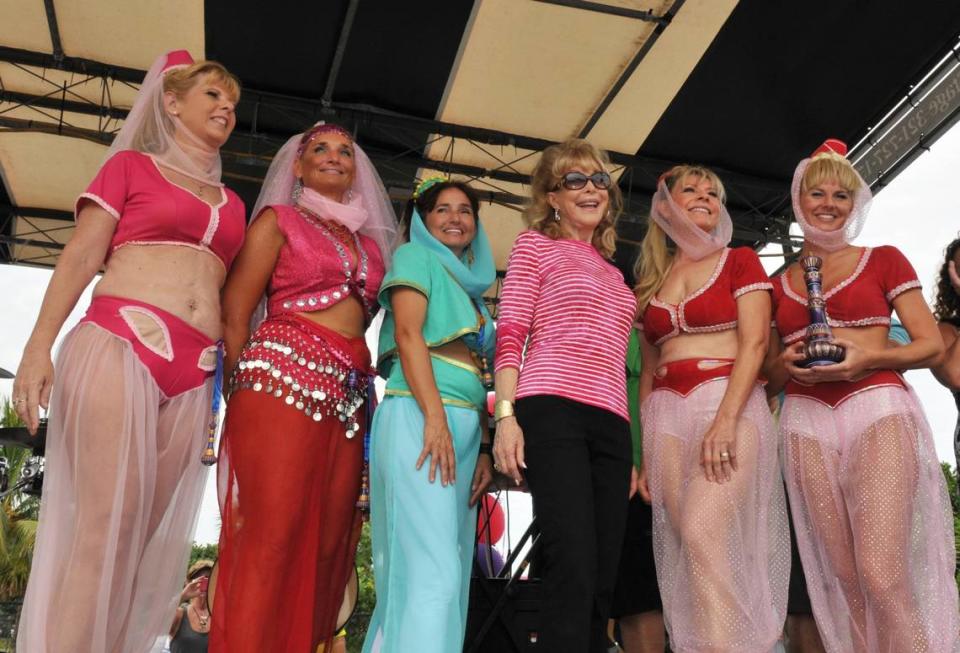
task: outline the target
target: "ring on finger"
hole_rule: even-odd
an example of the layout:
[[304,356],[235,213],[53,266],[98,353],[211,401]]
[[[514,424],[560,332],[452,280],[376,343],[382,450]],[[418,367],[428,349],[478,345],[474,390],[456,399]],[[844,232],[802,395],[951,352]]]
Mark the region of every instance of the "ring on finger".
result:
[[499,464],[498,463],[494,463],[493,465],[493,469],[498,472],[502,471],[501,470],[501,468]]
[[724,451],[720,453],[720,456],[721,460],[725,461],[729,460],[730,456],[730,452]]

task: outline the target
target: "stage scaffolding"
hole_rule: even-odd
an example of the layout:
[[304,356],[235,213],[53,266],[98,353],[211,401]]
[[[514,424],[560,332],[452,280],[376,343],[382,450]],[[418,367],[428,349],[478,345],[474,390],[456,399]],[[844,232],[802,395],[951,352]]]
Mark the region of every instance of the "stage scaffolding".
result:
[[[307,98],[244,87],[236,129],[222,151],[225,178],[250,204],[275,152],[289,135],[318,120],[335,121],[351,129],[378,169],[397,207],[408,199],[412,180],[423,170],[440,171],[475,183],[484,201],[520,210],[526,198],[506,187],[527,184],[528,176],[518,166],[553,142],[529,136],[409,116],[373,106],[332,102],[329,97]],[[61,49],[49,54],[0,46],[0,61],[44,83],[43,92],[27,93],[5,89],[0,76],[0,132],[40,132],[108,144],[119,129],[128,110],[114,103],[117,86],[135,90],[146,72],[64,55]],[[933,69],[927,72],[851,150],[851,159],[878,192],[960,118],[960,44],[955,44]],[[771,243],[780,245],[786,258],[796,251],[797,238],[790,235],[791,215],[787,181],[717,169],[728,189],[728,206],[735,223],[734,242],[760,249]],[[0,191],[0,262],[51,266],[72,228],[72,213],[43,206],[17,206]],[[618,227],[622,246],[630,253],[642,237],[644,217],[657,176],[675,162],[621,152],[610,152],[625,198],[625,213]],[[459,161],[453,151],[467,144],[498,164],[483,168]],[[28,256],[17,256],[22,249],[33,253]],[[438,157],[434,143],[443,143]]]

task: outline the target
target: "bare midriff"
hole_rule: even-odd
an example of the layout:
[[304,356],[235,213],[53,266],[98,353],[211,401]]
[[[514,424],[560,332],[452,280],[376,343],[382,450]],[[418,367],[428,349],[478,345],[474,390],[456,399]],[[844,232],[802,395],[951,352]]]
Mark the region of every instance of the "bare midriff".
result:
[[[736,358],[738,349],[737,331],[733,329],[722,332],[701,334],[682,334],[670,339],[662,344],[658,361],[660,364],[678,360],[697,358]],[[886,348],[889,330],[887,326],[869,326],[867,327],[833,328],[832,331],[835,338],[853,341],[863,349],[881,349]]]
[[678,360],[701,358],[736,358],[738,350],[737,329],[729,329],[724,331],[707,333],[691,334],[684,333],[669,339],[661,345],[658,365]]
[[[364,310],[359,300],[352,294],[339,302],[327,308],[317,311],[297,313],[302,317],[348,337],[360,337],[364,335],[366,327]],[[431,353],[435,353],[452,359],[464,364],[476,367],[477,362],[468,347],[462,339],[458,339],[430,349]]]
[[[355,297],[351,295],[330,307],[322,310],[297,313],[302,317],[322,326],[333,330],[347,337],[362,337],[365,331],[364,310],[361,304]],[[477,363],[466,344],[461,338],[439,346],[431,348],[431,352],[444,356],[465,364],[476,367]]]
[[450,358],[464,364],[476,367],[478,366],[474,356],[466,344],[461,338],[439,346],[431,348],[431,352]]
[[861,348],[869,350],[886,349],[889,333],[889,327],[885,326],[862,326],[864,327],[832,328],[833,337],[851,341],[855,343]]
[[328,328],[350,338],[363,336],[366,329],[365,312],[361,303],[355,296],[351,294],[340,301],[325,309],[314,311],[297,313],[302,317],[321,326]]
[[151,245],[128,244],[114,251],[108,260],[104,274],[93,290],[93,296],[113,296],[134,299],[153,305],[176,316],[213,339],[219,339],[222,335],[220,292],[225,279],[225,266],[213,253],[190,246],[162,244]]

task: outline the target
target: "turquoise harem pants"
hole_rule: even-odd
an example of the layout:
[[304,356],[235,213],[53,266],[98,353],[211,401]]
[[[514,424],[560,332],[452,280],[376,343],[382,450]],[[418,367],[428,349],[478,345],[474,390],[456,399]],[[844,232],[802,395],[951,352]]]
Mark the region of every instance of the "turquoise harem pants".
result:
[[434,483],[429,482],[429,458],[418,471],[415,466],[423,446],[424,418],[413,397],[389,396],[378,407],[373,420],[370,464],[372,545],[377,602],[363,647],[363,653],[450,653],[462,650],[466,624],[471,566],[475,541],[476,509],[468,506],[480,439],[480,414],[476,409],[444,406],[456,454],[456,483],[445,487],[441,485],[439,470]]

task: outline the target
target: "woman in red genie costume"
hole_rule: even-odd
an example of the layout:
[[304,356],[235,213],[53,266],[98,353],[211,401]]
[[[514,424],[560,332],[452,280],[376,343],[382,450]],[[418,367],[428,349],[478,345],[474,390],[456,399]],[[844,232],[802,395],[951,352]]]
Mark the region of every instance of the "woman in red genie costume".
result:
[[758,374],[767,349],[771,309],[770,283],[755,252],[746,247],[728,248],[733,224],[724,204],[724,188],[714,172],[699,166],[676,166],[662,176],[651,204],[651,219],[642,245],[636,278],[644,363],[640,386],[644,448],[643,494],[648,484],[653,511],[653,540],[658,579],[671,648],[678,653],[771,653],[778,644],[786,614],[789,550],[785,503],[777,456],[777,435]]
[[[833,343],[846,351],[841,363],[804,367],[806,327],[811,321],[802,267],[796,262],[774,280],[774,321],[785,348],[769,374],[776,387],[785,383],[786,396],[780,420],[785,478],[813,611],[826,650],[832,653],[951,652],[960,650],[954,543],[949,502],[929,427],[918,400],[899,370],[934,366],[943,355],[943,344],[913,268],[896,247],[857,247],[851,244],[862,228],[872,199],[869,188],[846,157],[846,145],[831,139],[797,166],[792,186],[793,209],[804,234],[802,258],[819,257],[825,318],[818,326],[833,329]],[[911,337],[911,343],[893,348],[886,344],[893,309]]]
[[219,473],[222,522],[218,581],[209,650],[232,653],[276,651],[314,653],[319,643],[330,644],[360,531],[361,513],[367,494],[363,483],[372,383],[371,356],[363,336],[377,309],[377,296],[395,241],[397,219],[375,168],[347,131],[337,125],[320,124],[290,139],[276,155],[265,180],[243,250],[227,282],[224,297],[226,368],[232,370]]

